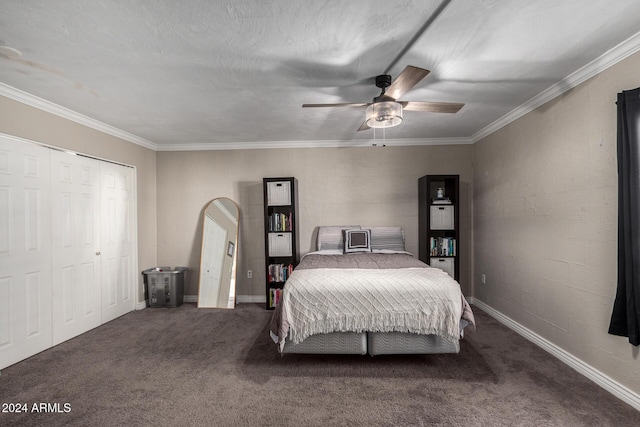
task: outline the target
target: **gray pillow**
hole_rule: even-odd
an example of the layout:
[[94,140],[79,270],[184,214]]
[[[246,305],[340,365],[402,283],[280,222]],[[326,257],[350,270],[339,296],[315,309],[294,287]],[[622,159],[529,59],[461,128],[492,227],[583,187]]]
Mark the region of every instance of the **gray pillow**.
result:
[[380,227],[366,227],[371,230],[371,250],[384,250],[405,251],[405,245],[404,234],[402,228],[397,226],[384,226]]
[[326,250],[335,250],[344,251],[344,235],[343,230],[350,229],[360,229],[359,224],[354,226],[320,226],[318,230],[317,243],[317,251]]

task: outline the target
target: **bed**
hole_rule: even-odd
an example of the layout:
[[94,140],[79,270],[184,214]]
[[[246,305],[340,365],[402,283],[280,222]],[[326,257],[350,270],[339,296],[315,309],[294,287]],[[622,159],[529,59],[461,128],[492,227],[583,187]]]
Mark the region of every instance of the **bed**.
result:
[[430,267],[405,251],[403,230],[399,227],[361,227],[357,225],[318,227],[317,250],[304,255],[284,286],[282,298],[271,318],[270,334],[281,353],[350,354],[364,355],[457,353],[460,349],[459,341],[463,336],[465,327],[476,328],[473,313],[455,280],[442,270]]

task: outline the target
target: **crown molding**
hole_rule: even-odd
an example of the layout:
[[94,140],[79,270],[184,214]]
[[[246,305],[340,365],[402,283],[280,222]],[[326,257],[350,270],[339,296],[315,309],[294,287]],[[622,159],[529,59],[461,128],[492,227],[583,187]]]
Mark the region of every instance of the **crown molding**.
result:
[[347,140],[323,140],[301,141],[275,141],[253,142],[206,143],[208,142],[185,144],[165,144],[157,146],[157,151],[200,151],[223,150],[260,149],[305,148],[318,148],[337,147],[341,148],[350,147],[365,147],[376,146],[380,147],[389,146],[413,146],[436,145],[464,145],[474,143],[470,138],[426,138],[422,139],[369,139]]
[[0,82],[0,95],[66,119],[132,143],[155,151],[158,147],[157,144],[89,117],[33,95]]
[[639,51],[640,51],[640,32],[639,32],[606,52],[602,55],[571,74],[559,82],[551,86],[525,103],[516,108],[484,128],[472,135],[470,139],[474,143],[486,137],[514,121],[582,83]]

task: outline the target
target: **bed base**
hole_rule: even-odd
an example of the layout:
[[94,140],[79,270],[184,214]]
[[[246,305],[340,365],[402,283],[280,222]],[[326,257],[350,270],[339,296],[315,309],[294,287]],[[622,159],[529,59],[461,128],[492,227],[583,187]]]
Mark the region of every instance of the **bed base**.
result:
[[287,341],[281,353],[330,354],[356,354],[361,355],[368,354],[372,356],[379,355],[402,354],[425,354],[458,353],[460,349],[458,340],[449,340],[436,335],[422,335],[410,333],[392,332],[364,332],[360,333],[352,332],[337,332],[329,334],[319,334],[309,337],[299,344],[294,344]]
[[345,332],[335,332],[330,334],[321,334],[313,335],[307,338],[299,344],[294,344],[290,341],[286,341],[282,353],[328,354],[351,354],[362,355],[367,354],[367,333]]

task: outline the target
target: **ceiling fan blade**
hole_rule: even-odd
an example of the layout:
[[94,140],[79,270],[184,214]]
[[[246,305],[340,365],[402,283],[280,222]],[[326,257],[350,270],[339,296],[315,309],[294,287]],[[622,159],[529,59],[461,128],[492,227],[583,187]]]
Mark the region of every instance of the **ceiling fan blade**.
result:
[[314,107],[364,107],[368,105],[368,103],[336,103],[332,104],[303,104],[302,106],[303,108]]
[[420,81],[429,74],[430,71],[422,68],[411,66],[407,66],[385,91],[385,95],[397,99],[399,98],[408,91]]
[[409,111],[420,111],[440,113],[456,113],[465,105],[462,103],[430,102],[407,101],[405,102],[400,102],[404,110]]
[[367,124],[366,119],[362,124],[357,130],[358,131],[362,131],[370,129],[370,128]]

